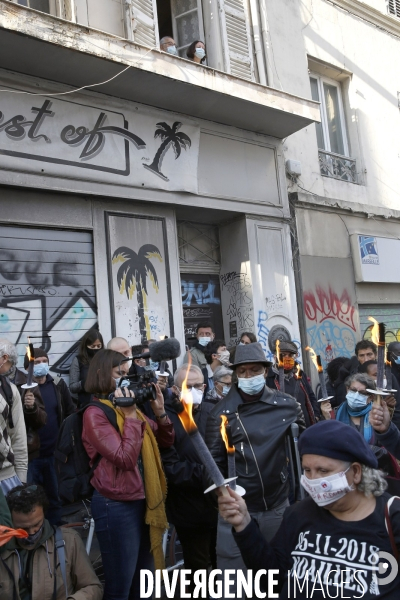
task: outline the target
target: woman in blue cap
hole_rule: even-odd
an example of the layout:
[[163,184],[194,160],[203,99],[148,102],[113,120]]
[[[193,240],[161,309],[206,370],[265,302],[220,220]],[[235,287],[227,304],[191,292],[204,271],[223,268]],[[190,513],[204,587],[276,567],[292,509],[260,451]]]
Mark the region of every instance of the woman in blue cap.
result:
[[[273,540],[269,544],[262,536],[255,521],[250,517],[244,500],[230,489],[229,496],[219,496],[220,515],[233,526],[233,533],[247,568],[256,572],[262,569],[278,569],[277,585],[267,593],[279,591],[279,598],[352,598],[397,600],[400,596],[400,581],[396,556],[400,543],[400,500],[391,498],[385,491],[386,483],[378,467],[377,459],[364,438],[348,425],[334,420],[319,422],[301,435],[299,445],[304,473],[301,478],[301,483],[310,496],[286,509],[281,526]],[[261,587],[266,591],[267,585],[261,576]],[[385,510],[388,506],[389,513],[385,520]]]

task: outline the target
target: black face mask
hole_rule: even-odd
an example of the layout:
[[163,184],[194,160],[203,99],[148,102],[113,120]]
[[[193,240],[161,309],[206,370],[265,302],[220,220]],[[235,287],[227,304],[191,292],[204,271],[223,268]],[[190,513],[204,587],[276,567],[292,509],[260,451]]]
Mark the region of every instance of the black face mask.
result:
[[90,358],[93,358],[100,349],[93,349],[86,347],[87,353]]
[[43,523],[39,530],[34,534],[30,535],[29,534],[27,538],[22,538],[18,540],[18,541],[20,545],[28,548],[31,547],[35,546],[36,544],[40,539],[43,533],[44,523]]

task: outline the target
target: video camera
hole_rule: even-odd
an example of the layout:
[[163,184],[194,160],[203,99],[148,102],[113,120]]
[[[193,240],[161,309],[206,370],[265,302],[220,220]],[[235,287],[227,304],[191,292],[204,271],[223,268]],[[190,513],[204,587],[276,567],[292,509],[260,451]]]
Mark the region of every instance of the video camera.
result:
[[[121,377],[118,387],[125,393],[124,390],[129,390],[133,391],[135,397],[133,399],[130,395],[116,398],[113,392],[108,398],[118,407],[129,407],[135,404],[141,406],[148,400],[155,400],[157,396],[155,385],[157,378],[155,371],[149,370],[142,373],[137,373]],[[152,343],[147,352],[127,358],[122,359],[119,364],[132,360],[152,358],[151,360],[160,364],[160,372],[164,374],[166,361],[172,360],[180,356],[180,346],[179,341],[174,338],[168,338],[162,341]],[[130,381],[129,385],[121,385],[126,380]]]

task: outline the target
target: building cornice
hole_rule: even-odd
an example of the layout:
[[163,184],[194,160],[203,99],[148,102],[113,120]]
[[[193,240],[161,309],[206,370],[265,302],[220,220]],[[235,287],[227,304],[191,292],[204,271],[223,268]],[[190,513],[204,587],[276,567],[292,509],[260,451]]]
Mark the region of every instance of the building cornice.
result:
[[400,37],[400,19],[398,19],[382,12],[359,0],[325,0],[327,3],[342,9],[362,19],[396,37]]

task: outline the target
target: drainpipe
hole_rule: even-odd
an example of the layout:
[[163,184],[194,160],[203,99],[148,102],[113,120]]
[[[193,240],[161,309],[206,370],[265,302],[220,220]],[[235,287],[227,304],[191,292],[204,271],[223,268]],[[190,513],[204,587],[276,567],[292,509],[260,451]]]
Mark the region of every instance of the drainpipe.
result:
[[254,42],[259,78],[259,82],[263,85],[267,85],[266,73],[263,52],[261,41],[260,32],[260,28],[258,11],[257,2],[256,0],[250,0],[250,8]]
[[126,39],[133,41],[132,19],[132,15],[131,10],[132,0],[124,0],[123,4],[124,16],[124,26]]
[[260,4],[261,24],[262,36],[264,51],[266,65],[267,81],[267,85],[270,87],[274,87],[273,73],[270,61],[270,35],[266,4],[266,0],[259,0]]

